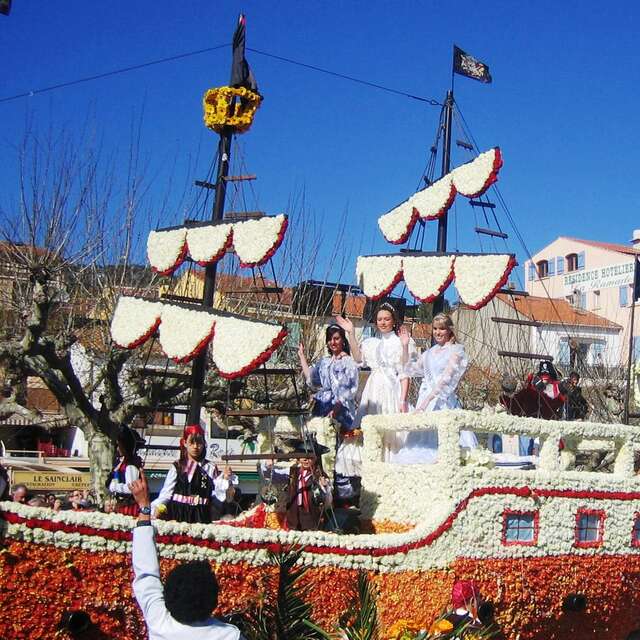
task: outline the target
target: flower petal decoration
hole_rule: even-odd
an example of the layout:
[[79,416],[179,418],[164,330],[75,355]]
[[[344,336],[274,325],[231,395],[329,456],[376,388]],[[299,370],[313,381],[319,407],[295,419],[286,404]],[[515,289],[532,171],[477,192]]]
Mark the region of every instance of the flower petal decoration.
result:
[[503,163],[500,148],[496,147],[481,154],[471,161],[454,169],[450,174],[454,186],[458,193],[467,197],[472,198],[482,195],[489,187],[489,186],[497,181],[497,174]]
[[118,301],[111,322],[110,331],[112,339],[116,345],[123,348],[132,349],[144,343],[150,336],[154,334],[160,324],[162,304],[134,297],[121,296]]
[[488,255],[460,255],[456,257],[454,265],[455,285],[461,300],[472,309],[479,309],[492,299],[498,291],[507,281],[510,273],[516,264],[515,256],[508,254],[490,254]]
[[456,195],[456,189],[452,181],[451,174],[448,174],[428,187],[414,194],[409,200],[411,204],[418,212],[420,218],[427,220],[432,220],[440,217],[451,207]]
[[218,369],[218,373],[224,378],[231,379],[242,376],[268,360],[271,355],[282,343],[286,337],[287,331],[285,327],[255,320],[250,320],[237,317],[219,315],[216,321],[215,338],[213,342],[211,355]]
[[414,208],[409,199],[382,216],[378,220],[379,227],[387,241],[393,244],[402,244],[407,240],[412,231],[418,216],[418,211]]
[[453,277],[454,254],[443,256],[405,256],[402,261],[403,275],[406,284],[413,296],[422,302],[431,302],[447,288]]
[[253,267],[262,265],[274,254],[282,242],[288,223],[287,215],[281,214],[273,217],[265,217],[255,220],[250,220],[234,223],[233,240],[234,249],[239,258],[241,267]]
[[151,231],[148,237],[147,244],[147,255],[153,270],[162,275],[170,275],[185,260],[187,250],[186,239],[187,228],[179,228],[159,231]]
[[211,224],[195,227],[187,228],[186,239],[189,254],[194,261],[203,266],[215,263],[225,255],[227,248],[231,245],[233,237],[233,224],[228,223],[224,224]]
[[357,258],[356,274],[359,285],[367,297],[376,300],[384,296],[390,292],[402,278],[402,256],[361,256]]
[[206,347],[213,336],[216,319],[214,315],[208,312],[185,308],[179,305],[163,304],[162,308],[159,335],[159,342],[165,354],[177,363],[185,363],[194,358],[202,349]]

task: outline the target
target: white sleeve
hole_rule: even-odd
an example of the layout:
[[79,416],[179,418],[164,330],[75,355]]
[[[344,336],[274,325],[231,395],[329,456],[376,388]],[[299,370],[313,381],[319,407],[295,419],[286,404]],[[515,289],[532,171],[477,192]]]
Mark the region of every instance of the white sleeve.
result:
[[428,350],[427,350],[422,354],[418,354],[414,341],[411,338],[409,345],[409,357],[408,362],[404,365],[402,373],[400,375],[400,379],[411,377],[420,377],[424,376],[424,367],[425,369],[424,361],[427,356]]
[[169,502],[174,492],[177,479],[177,473],[175,465],[172,464],[168,472],[163,486],[158,496],[151,504],[152,513],[161,505],[166,504]]
[[109,489],[111,493],[126,494],[131,494],[129,486],[132,482],[140,478],[140,473],[138,468],[134,465],[127,465],[125,472],[125,483],[119,483],[114,477],[109,484]]
[[229,479],[224,478],[222,473],[214,479],[213,484],[212,495],[222,502],[226,497],[226,492],[231,484],[234,487],[239,485],[238,475],[232,473]]
[[468,366],[468,360],[462,345],[455,344],[450,347],[451,352],[447,364],[440,377],[436,380],[433,388],[429,394],[431,398],[446,399],[454,394],[460,381]]
[[132,556],[132,562],[134,574],[133,591],[142,612],[150,633],[165,626],[170,616],[165,604],[154,537],[154,529],[152,525],[142,527],[135,527],[133,531]]

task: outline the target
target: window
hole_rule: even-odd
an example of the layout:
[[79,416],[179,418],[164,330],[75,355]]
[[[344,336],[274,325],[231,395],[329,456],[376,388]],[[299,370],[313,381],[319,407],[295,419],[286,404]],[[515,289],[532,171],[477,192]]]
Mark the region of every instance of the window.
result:
[[568,337],[567,339],[561,339],[559,343],[559,347],[558,351],[557,360],[560,365],[565,367],[569,365],[570,356],[569,343]]
[[555,275],[555,261],[553,258],[548,261],[548,275],[551,276]]
[[577,254],[577,269],[580,270],[585,268],[585,253],[584,251]]
[[628,285],[623,285],[619,287],[619,306],[622,307],[626,307],[628,304]]
[[634,517],[634,522],[632,530],[632,536],[631,543],[633,547],[640,547],[640,513],[636,513]]
[[558,275],[562,274],[564,271],[564,257],[561,256],[556,258],[556,271]]
[[575,547],[594,547],[601,546],[603,541],[605,511],[599,510],[579,509],[576,515],[575,542]]
[[600,308],[600,291],[598,290],[594,290],[593,293],[593,309],[596,310]]
[[571,253],[566,256],[567,271],[569,272],[578,270],[578,257],[576,253]]
[[532,546],[537,544],[538,532],[538,511],[529,512],[525,511],[520,511],[506,510],[503,515],[503,534],[502,543],[505,545],[527,545]]
[[587,293],[583,291],[578,293],[577,306],[582,309],[586,310],[587,304]]
[[529,263],[529,273],[528,280],[530,281],[535,280],[536,276],[536,267],[533,263]]
[[549,274],[549,264],[546,260],[542,260],[537,263],[537,271],[539,278],[543,278],[548,276]]

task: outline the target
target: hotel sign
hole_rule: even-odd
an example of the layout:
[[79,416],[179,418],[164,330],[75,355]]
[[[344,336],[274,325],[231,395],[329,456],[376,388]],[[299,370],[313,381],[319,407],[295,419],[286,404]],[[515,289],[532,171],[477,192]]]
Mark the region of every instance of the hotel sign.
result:
[[570,293],[576,290],[581,291],[590,291],[611,288],[615,288],[633,283],[634,271],[634,261],[625,263],[599,267],[595,269],[578,271],[569,273],[563,276],[563,284],[567,292]]
[[79,490],[91,488],[90,473],[39,472],[27,471],[13,471],[12,476],[13,484],[25,484],[30,491],[47,490]]

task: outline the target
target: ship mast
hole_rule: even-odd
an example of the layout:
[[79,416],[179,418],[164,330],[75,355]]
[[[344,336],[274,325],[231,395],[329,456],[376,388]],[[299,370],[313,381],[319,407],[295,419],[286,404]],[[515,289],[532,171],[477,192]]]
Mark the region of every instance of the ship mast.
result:
[[[225,127],[221,132],[218,147],[218,171],[215,186],[215,198],[211,220],[216,222],[223,220],[226,194],[227,179],[229,172],[231,141],[234,130],[230,127]],[[192,367],[191,386],[191,396],[187,424],[199,424],[202,404],[203,387],[206,374],[207,349],[204,349],[194,360]],[[205,273],[202,306],[211,309],[213,306],[217,268],[217,262],[206,266]]]

